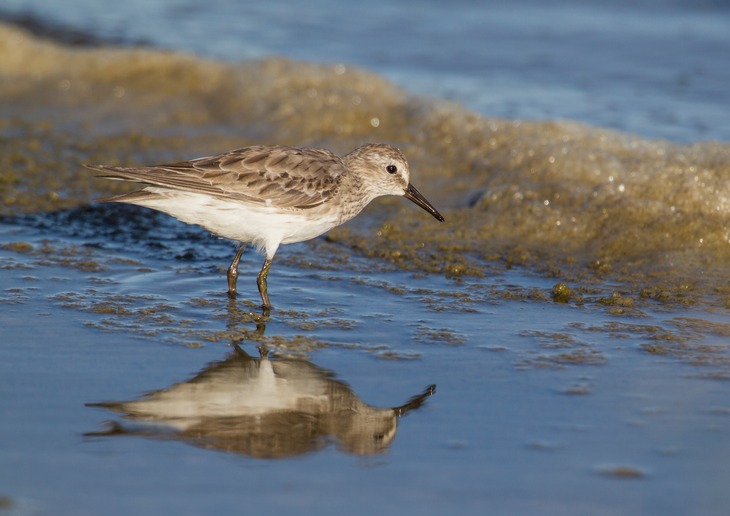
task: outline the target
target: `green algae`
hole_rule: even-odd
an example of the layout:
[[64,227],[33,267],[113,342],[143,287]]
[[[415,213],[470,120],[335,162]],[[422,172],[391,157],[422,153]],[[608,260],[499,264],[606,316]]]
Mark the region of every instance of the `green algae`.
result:
[[628,308],[632,308],[634,305],[634,300],[630,297],[628,297],[619,292],[615,291],[608,297],[603,297],[598,299],[597,302],[601,304],[613,307]]
[[34,251],[34,246],[26,242],[13,242],[0,245],[1,248],[17,253],[28,254]]
[[103,272],[107,267],[97,261],[92,250],[75,245],[64,245],[56,246],[46,241],[39,245],[34,245],[24,241],[3,243],[0,247],[9,251],[22,254],[33,259],[29,261],[27,259],[22,266],[27,267],[31,267],[39,265],[58,265],[75,269],[87,272]]
[[74,135],[55,128],[48,122],[35,123],[31,121],[19,119],[0,120],[0,215],[10,216],[20,213],[36,213],[71,208],[106,194],[128,191],[130,187],[119,184],[104,184],[83,168],[82,163],[104,162],[117,163],[131,159],[148,160],[152,156],[169,155],[170,151],[185,144],[178,139],[142,137],[135,133],[96,138],[81,146]]
[[614,321],[600,325],[588,325],[580,323],[573,323],[569,326],[574,330],[604,333],[613,339],[641,341],[638,346],[642,351],[652,356],[672,358],[702,369],[698,376],[717,379],[725,379],[730,377],[730,349],[724,341],[717,341],[718,337],[724,338],[730,334],[730,325],[714,322],[699,318],[676,317],[666,321],[665,325],[629,323]]
[[444,344],[451,346],[456,346],[465,344],[467,340],[465,336],[460,334],[449,328],[432,328],[426,325],[418,324],[412,339],[418,342]]
[[547,368],[560,369],[571,366],[591,366],[604,364],[607,360],[606,355],[596,346],[586,341],[577,338],[574,334],[565,332],[550,332],[535,330],[525,330],[520,332],[520,336],[533,339],[537,344],[537,350],[532,351],[518,361],[517,367],[521,369],[540,368]]
[[676,317],[671,319],[671,323],[679,329],[682,330],[698,333],[710,333],[710,334],[722,337],[730,337],[730,324],[707,321],[707,320],[695,317]]
[[[730,146],[716,142],[676,145],[567,122],[524,122],[490,119],[451,103],[415,98],[374,74],[343,65],[317,65],[276,58],[233,64],[151,49],[73,48],[38,39],[19,29],[0,24],[0,115],[0,214],[34,213],[71,207],[129,188],[119,183],[92,179],[81,163],[154,163],[194,157],[254,143],[323,145],[341,153],[367,141],[385,141],[400,146],[410,161],[413,182],[445,214],[446,222],[440,225],[402,199],[381,199],[349,225],[330,232],[326,241],[339,250],[330,267],[350,266],[349,252],[414,273],[440,274],[451,279],[490,277],[498,268],[524,267],[570,285],[576,291],[608,281],[621,283],[622,299],[646,299],[681,308],[701,302],[730,307],[730,293],[717,287],[728,276],[730,259]],[[599,297],[617,313],[631,313],[634,308],[614,299],[609,289]],[[327,260],[300,258],[303,264],[319,265]],[[565,302],[565,295],[552,295],[555,302]]]
[[554,285],[552,292],[552,299],[557,303],[568,303],[576,299],[577,295],[575,291],[565,283],[561,282]]

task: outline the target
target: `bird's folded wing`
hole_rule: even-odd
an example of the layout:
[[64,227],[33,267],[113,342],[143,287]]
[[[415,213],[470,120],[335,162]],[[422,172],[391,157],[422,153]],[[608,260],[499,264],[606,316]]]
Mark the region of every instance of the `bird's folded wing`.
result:
[[100,165],[86,165],[90,168],[102,172],[101,177],[139,182],[147,185],[214,196],[218,198],[277,207],[306,209],[318,206],[334,195],[346,168],[339,157],[325,149],[301,149],[279,146],[254,146],[225,153],[220,155],[181,162],[145,167],[116,167]]

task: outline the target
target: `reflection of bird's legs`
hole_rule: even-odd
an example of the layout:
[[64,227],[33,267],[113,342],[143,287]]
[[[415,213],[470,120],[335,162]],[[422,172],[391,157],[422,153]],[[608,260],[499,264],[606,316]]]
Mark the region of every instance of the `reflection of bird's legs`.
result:
[[262,336],[265,334],[266,326],[266,322],[270,314],[270,309],[265,307],[262,310],[262,319],[256,322],[256,333],[258,336]]
[[267,279],[270,268],[272,264],[272,259],[267,257],[258,276],[257,281],[258,288],[263,302],[264,309],[270,309],[271,305],[269,299],[267,289]]
[[227,273],[228,289],[228,293],[229,297],[234,298],[236,297],[236,284],[238,276],[238,266],[241,258],[247,244],[242,243],[239,247],[231,264],[228,269]]

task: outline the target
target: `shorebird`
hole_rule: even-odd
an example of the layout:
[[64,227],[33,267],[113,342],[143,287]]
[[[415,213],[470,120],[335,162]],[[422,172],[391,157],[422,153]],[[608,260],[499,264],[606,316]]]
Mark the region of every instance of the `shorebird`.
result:
[[407,161],[398,149],[386,144],[366,144],[341,157],[323,148],[298,148],[283,146],[253,146],[230,151],[219,155],[174,163],[137,167],[124,167],[101,165],[85,165],[101,173],[98,177],[142,183],[144,189],[98,200],[102,202],[119,202],[135,204],[164,212],[186,223],[200,225],[216,235],[238,241],[240,245],[227,271],[228,295],[235,298],[239,262],[247,243],[265,253],[265,260],[256,280],[264,309],[271,308],[266,281],[273,258],[280,244],[288,244],[312,239],[353,218],[375,198],[387,195],[404,196],[443,222],[443,217],[411,183]]

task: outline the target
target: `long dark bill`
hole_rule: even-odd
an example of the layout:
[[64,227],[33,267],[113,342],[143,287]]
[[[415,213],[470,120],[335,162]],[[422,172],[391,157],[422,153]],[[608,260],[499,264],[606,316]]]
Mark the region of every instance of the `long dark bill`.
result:
[[421,393],[410,398],[409,401],[399,407],[392,408],[397,416],[400,417],[413,410],[420,408],[425,402],[427,398],[436,392],[436,384],[431,384]]
[[434,208],[432,204],[409,183],[409,184],[405,191],[404,196],[434,216],[438,220],[442,222],[444,221],[444,217]]

